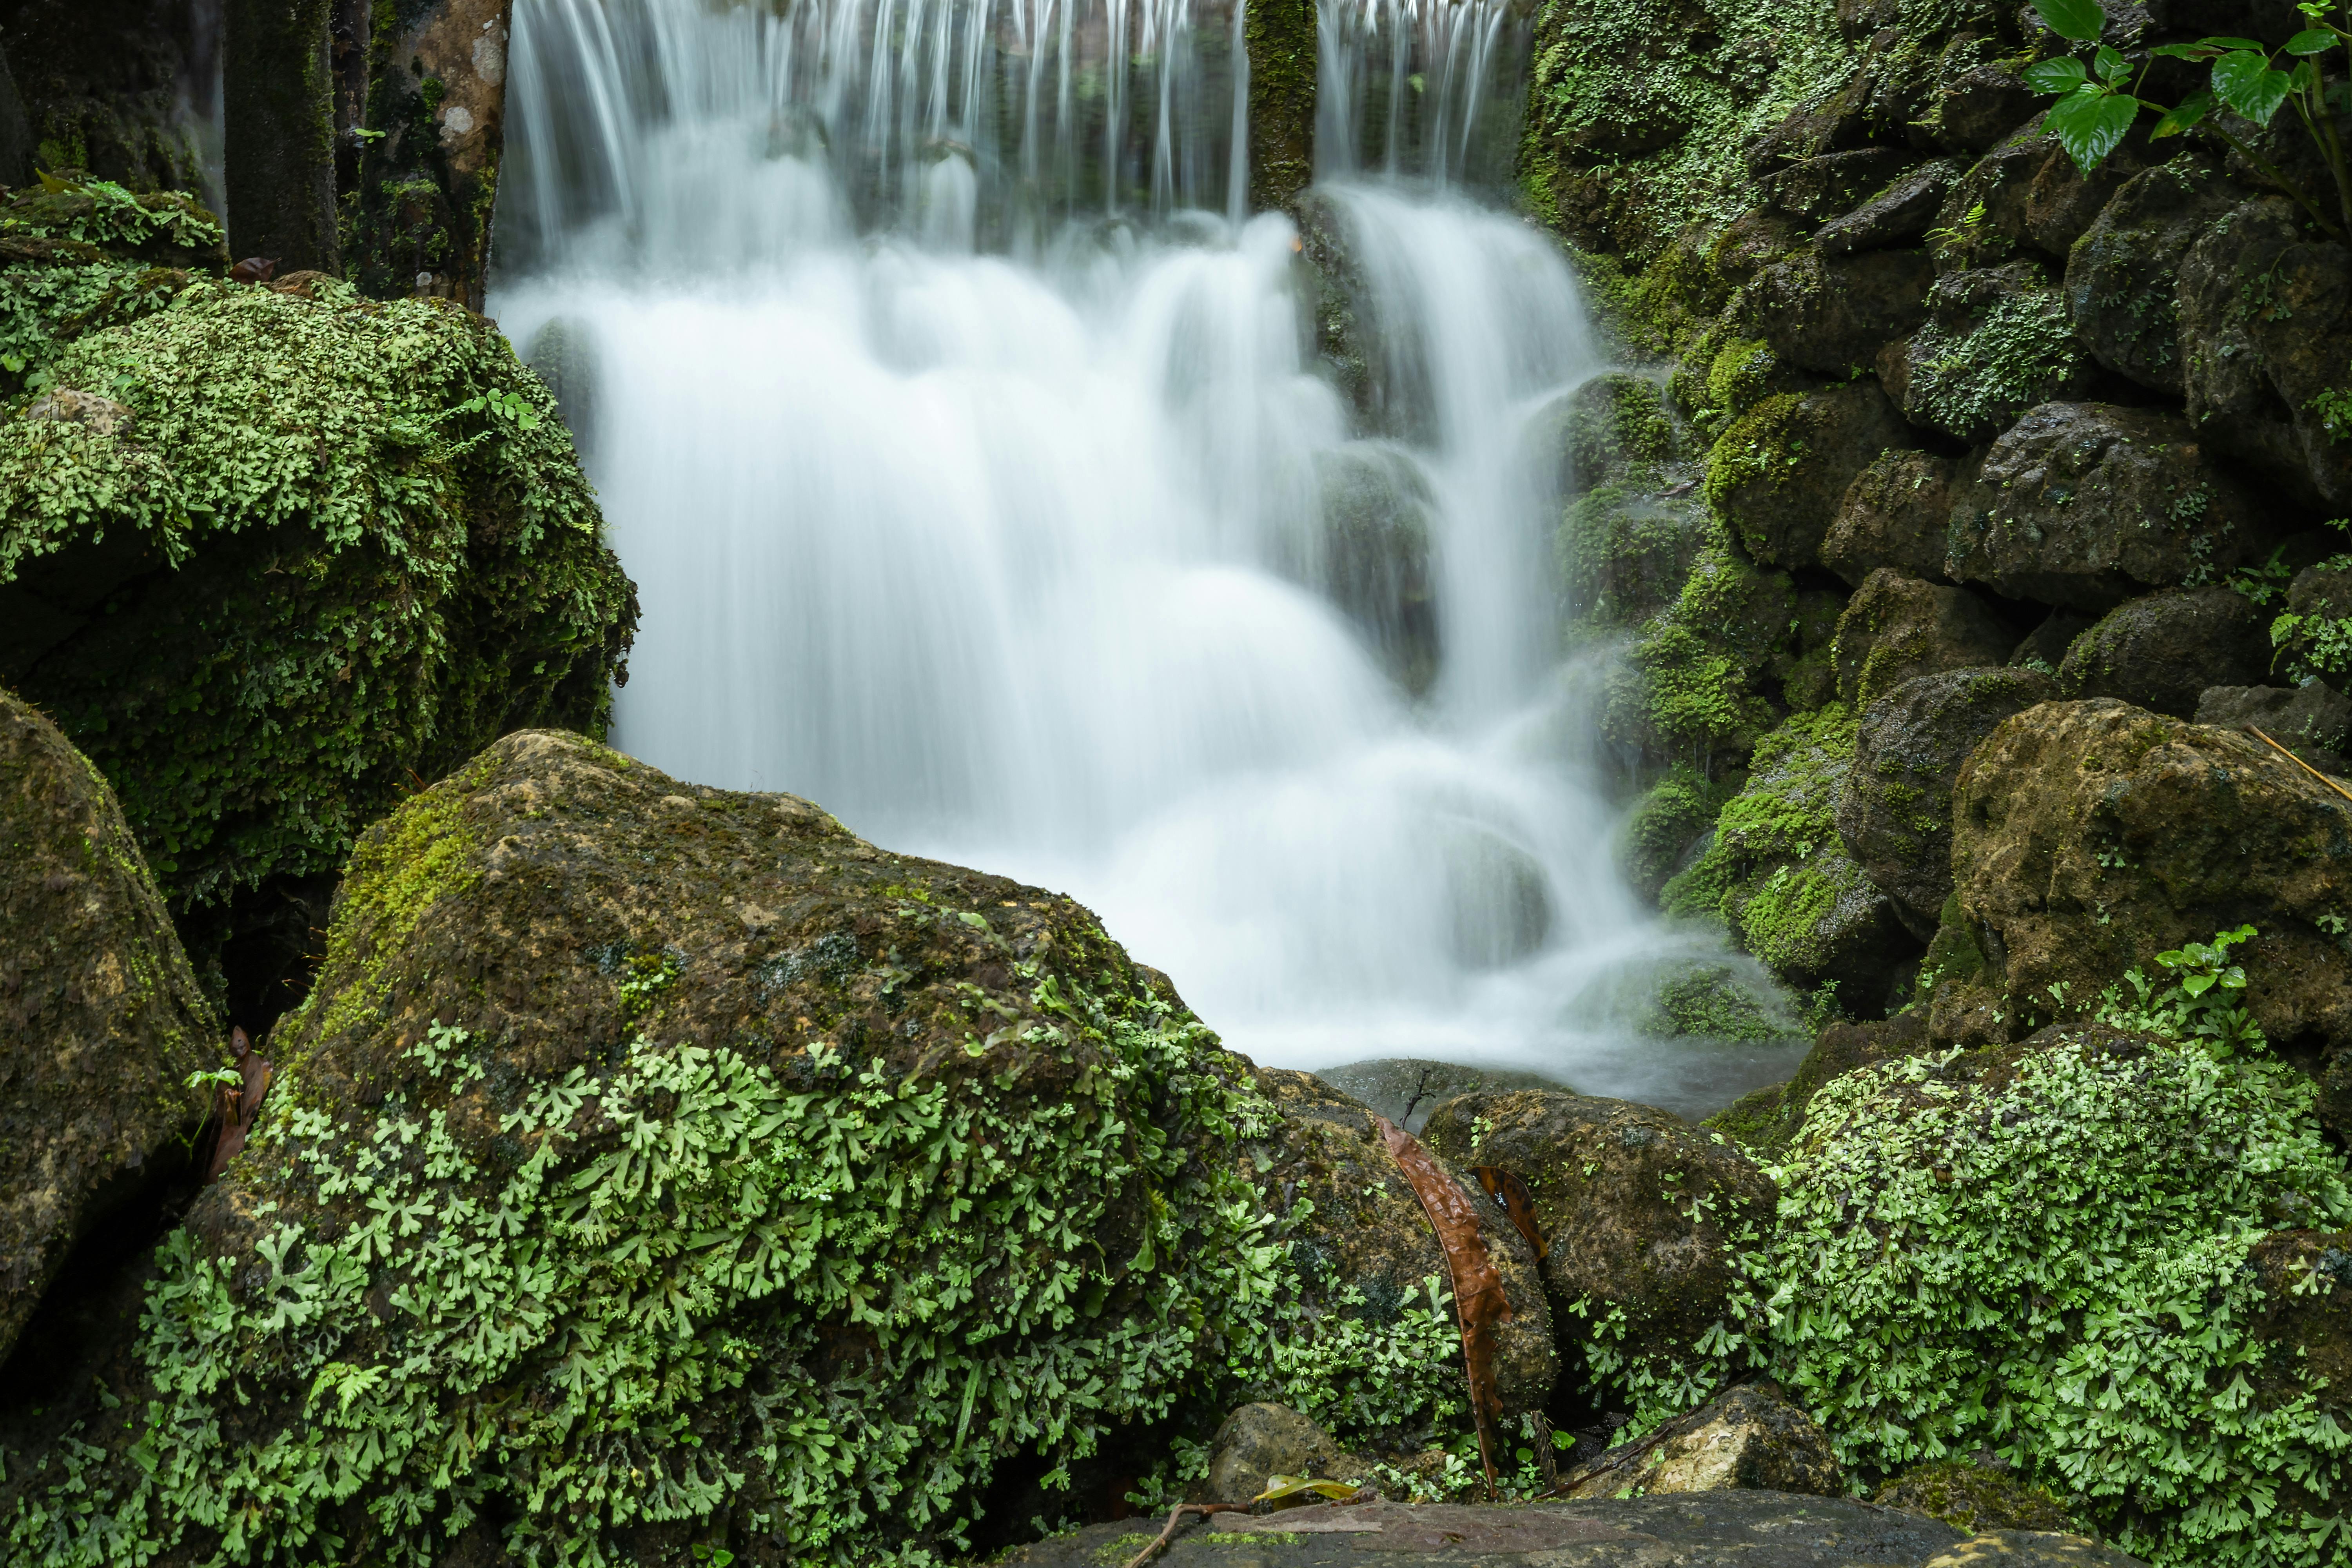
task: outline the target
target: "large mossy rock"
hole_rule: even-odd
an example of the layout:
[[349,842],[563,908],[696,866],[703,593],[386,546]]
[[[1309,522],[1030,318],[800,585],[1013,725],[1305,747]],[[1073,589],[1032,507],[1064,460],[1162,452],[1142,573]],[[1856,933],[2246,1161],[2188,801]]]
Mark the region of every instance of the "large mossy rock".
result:
[[1748,298],[1748,320],[1757,334],[1787,363],[1823,375],[1840,375],[1874,364],[1885,345],[1907,336],[1927,319],[1930,289],[1936,282],[1935,262],[1925,250],[1887,250],[1826,258],[1809,251],[1774,265],[1759,277]]
[[2207,688],[2245,686],[2265,679],[2271,663],[2270,616],[2230,587],[2210,586],[2154,594],[2119,606],[2073,640],[2057,670],[2058,687],[2069,698],[2112,697],[2151,710],[2186,719],[2194,717]]
[[365,302],[330,279],[250,286],[182,277],[159,310],[66,340],[43,369],[58,392],[0,426],[0,677],[47,709],[108,776],[174,909],[213,912],[264,883],[333,874],[359,833],[423,778],[438,777],[504,731],[534,724],[600,727],[635,622],[634,590],[602,538],[600,514],[547,392],[488,321],[446,301]]
[[1804,395],[1786,394],[1765,399],[1733,424],[1718,440],[1709,457],[1706,493],[1716,512],[1731,525],[1754,560],[1768,566],[1790,568],[1820,565],[1823,542],[1856,475],[1887,451],[1911,445],[1911,436],[1893,405],[1874,384],[1865,381]]
[[1962,462],[1916,449],[1885,453],[1855,477],[1843,498],[1820,550],[1821,563],[1857,589],[1877,570],[1886,567],[1910,578],[1943,580],[1952,489],[1963,468]]
[[1152,972],[1136,966],[1075,903],[1002,879],[879,852],[803,800],[688,786],[573,734],[528,731],[504,739],[363,836],[339,898],[319,985],[273,1042],[281,1075],[251,1141],[153,1257],[143,1322],[77,1399],[9,1419],[0,1501],[12,1561],[249,1562],[331,1531],[359,1561],[677,1556],[698,1542],[760,1564],[868,1561],[887,1550],[951,1552],[992,1487],[993,1538],[1096,1503],[1146,1433],[1208,1435],[1234,1403],[1272,1397],[1328,1422],[1339,1435],[1421,1432],[1462,1402],[1454,1323],[1418,1280],[1419,1308],[1308,1289],[1285,1237],[1318,1217],[1256,1180],[1273,1167],[1285,1118]]
[[1911,679],[1957,669],[2003,664],[2017,638],[1979,595],[1969,590],[1908,577],[1888,567],[1872,573],[1846,606],[1837,625],[1832,659],[1840,699],[1859,708],[1866,707]]
[[1592,1398],[1646,1424],[1687,1407],[1697,1341],[1722,1315],[1733,1281],[1732,1244],[1743,1227],[1769,1216],[1775,1194],[1769,1177],[1723,1138],[1649,1106],[1547,1090],[1476,1091],[1444,1102],[1431,1117],[1424,1134],[1432,1149],[1464,1164],[1497,1165],[1526,1182],[1548,1250],[1541,1268],[1560,1315],[1560,1331],[1580,1345]]
[[2352,910],[2352,803],[2249,734],[2164,718],[2109,699],[2040,705],[2004,721],[1968,761],[1953,794],[1955,894],[1937,942],[1933,1026],[1941,1040],[2012,1040],[2050,1020],[2084,1016],[2127,969],[2157,975],[2156,954],[2249,923],[2260,933],[2241,949],[2249,1008],[2277,1047],[2336,1058],[2352,1041],[2352,964],[2341,929]]
[[226,1062],[217,1025],[197,987],[141,853],[105,781],[42,714],[0,689],[0,1361],[5,1359],[76,1242],[129,1201],[187,1167],[214,1091],[186,1079]]
[[2179,288],[2181,262],[2210,226],[2242,202],[2245,193],[2204,159],[2190,155],[2146,170],[2125,184],[2067,258],[2063,286],[2066,305],[2077,336],[2096,363],[2150,389],[2179,398],[2186,393],[2180,339]]
[[1951,889],[1952,793],[1962,765],[1998,724],[2016,713],[2058,695],[2051,679],[2029,668],[1969,668],[1921,676],[1901,683],[1866,708],[1857,728],[1854,755],[1840,788],[1835,809],[1837,830],[1847,852],[1888,898],[1906,928],[1923,941],[1933,936]]
[[1906,419],[1971,443],[1989,441],[2032,406],[2081,396],[2090,389],[2095,371],[2075,337],[2058,289],[2032,261],[2016,261],[2001,267],[1957,272],[1939,278],[1927,300],[1927,319],[1897,355],[1882,361],[1882,371]]
[[2207,430],[2174,414],[2095,403],[2053,403],[2031,410],[1995,441],[1974,481],[1957,496],[1950,521],[1948,573],[1958,580],[1980,583],[2007,596],[2102,614],[2139,594],[2261,559],[2281,531],[2273,512],[2206,450]]

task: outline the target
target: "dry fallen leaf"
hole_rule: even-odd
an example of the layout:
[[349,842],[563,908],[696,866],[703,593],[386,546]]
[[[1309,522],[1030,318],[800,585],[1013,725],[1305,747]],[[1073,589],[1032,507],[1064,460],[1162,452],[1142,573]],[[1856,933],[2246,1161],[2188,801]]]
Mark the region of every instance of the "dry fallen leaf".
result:
[[1513,1320],[1502,1283],[1484,1244],[1475,1208],[1460,1186],[1410,1134],[1382,1117],[1378,1121],[1392,1158],[1413,1188],[1440,1240],[1451,1275],[1474,1415],[1479,1436],[1482,1460],[1490,1496],[1498,1491],[1494,1456],[1500,1445],[1500,1413],[1493,1370],[1495,1327]]

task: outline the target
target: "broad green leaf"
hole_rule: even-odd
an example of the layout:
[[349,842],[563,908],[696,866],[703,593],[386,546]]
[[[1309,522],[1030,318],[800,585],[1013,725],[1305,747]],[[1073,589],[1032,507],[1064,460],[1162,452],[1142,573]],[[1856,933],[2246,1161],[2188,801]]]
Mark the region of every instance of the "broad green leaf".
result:
[[2200,39],[2195,47],[2224,51],[2252,51],[2267,55],[2268,46],[2252,39],[2230,37],[2214,37]]
[[2305,58],[2296,62],[2290,75],[2291,89],[2297,92],[2308,92],[2318,83],[2318,66],[2315,60]]
[[2054,95],[2071,93],[2083,86],[2088,79],[2085,68],[2080,60],[2072,57],[2061,57],[2038,62],[2027,68],[2023,77],[2029,86],[2039,91]]
[[2102,45],[2095,54],[2095,68],[2101,79],[2112,84],[2129,73],[2129,66],[2122,54],[2112,47]]
[[2204,44],[2172,44],[2156,47],[2150,53],[2159,57],[2196,60],[2210,58],[2222,51]]
[[1268,1488],[1251,1501],[1277,1501],[1311,1492],[1339,1501],[1345,1501],[1354,1497],[1360,1489],[1347,1483],[1332,1480],[1274,1475],[1268,1477]]
[[2087,88],[2058,101],[2047,113],[2044,123],[2086,176],[2124,139],[2140,108],[2136,99]]
[[2302,57],[2319,54],[2335,46],[2337,40],[2333,30],[2326,26],[2300,32],[2289,39],[2284,47],[2287,55]]
[[2079,41],[2095,41],[2105,27],[2105,16],[2096,0],[2033,0],[2034,8],[2048,27],[2062,37]]
[[2211,112],[2215,100],[2211,92],[2200,91],[2190,95],[2179,105],[2163,114],[2150,133],[2151,141],[2179,134],[2202,121]]
[[2242,50],[2222,56],[2213,65],[2211,80],[2214,92],[2226,106],[2257,125],[2267,125],[2284,100],[2291,84],[2287,73],[2271,68],[2265,54]]

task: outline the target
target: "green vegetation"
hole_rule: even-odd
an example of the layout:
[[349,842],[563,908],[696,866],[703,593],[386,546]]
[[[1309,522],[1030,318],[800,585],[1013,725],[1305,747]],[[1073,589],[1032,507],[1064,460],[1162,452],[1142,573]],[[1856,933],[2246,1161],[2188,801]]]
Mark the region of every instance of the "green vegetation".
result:
[[1774,711],[1759,689],[1790,622],[1795,596],[1786,574],[1760,571],[1733,549],[1717,524],[1708,524],[1714,537],[1703,546],[1672,607],[1643,626],[1622,669],[1612,679],[1603,720],[1605,733],[1710,773],[1718,761],[1737,763],[1771,725]]
[[1979,438],[2006,426],[2022,410],[2043,400],[2065,383],[2084,359],[2063,299],[2055,288],[2024,288],[2000,294],[1965,331],[1955,333],[1936,323],[1936,304],[1955,287],[1966,290],[1969,274],[1939,281],[1930,301],[1931,318],[1911,344],[1912,375],[1908,406],[1913,415],[1968,438]]

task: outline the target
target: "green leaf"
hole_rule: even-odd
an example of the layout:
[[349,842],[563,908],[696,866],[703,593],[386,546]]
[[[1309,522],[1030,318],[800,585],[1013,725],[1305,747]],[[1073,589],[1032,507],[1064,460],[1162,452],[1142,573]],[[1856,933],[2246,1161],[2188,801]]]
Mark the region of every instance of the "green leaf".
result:
[[2152,54],[2159,57],[2198,60],[2209,58],[2221,51],[2203,44],[2170,44],[2158,47],[2151,50]]
[[2045,116],[2045,129],[2052,132],[2086,176],[2124,139],[2138,111],[2138,101],[2131,97],[2107,93],[2088,87],[2057,102]]
[[2267,58],[2267,46],[2258,41],[2246,38],[2231,37],[2213,37],[2199,40],[2196,48],[2226,51],[2244,50],[2263,53]]
[[2096,0],[2033,0],[2034,8],[2048,27],[2062,37],[2079,41],[2093,41],[2100,37],[2105,23],[2105,16]]
[[2127,75],[2129,70],[2128,63],[2120,52],[2109,46],[2102,45],[2095,54],[2095,68],[2101,79],[2112,84]]
[[2308,56],[2319,54],[2335,46],[2337,40],[2333,30],[2325,26],[2300,32],[2289,39],[2284,47],[2284,52],[2291,56]]
[[2027,68],[2023,74],[2026,83],[2037,91],[2055,95],[2071,93],[2084,85],[2088,79],[2084,63],[2072,57],[2061,57],[2038,62]]
[[2202,121],[2210,112],[2215,101],[2211,92],[2199,91],[2183,100],[2181,103],[2161,116],[2150,133],[2151,141],[2179,134]]
[[2266,126],[2283,102],[2291,85],[2287,73],[2270,68],[2266,54],[2240,50],[2216,59],[2212,68],[2212,89],[2224,104],[2255,124]]

